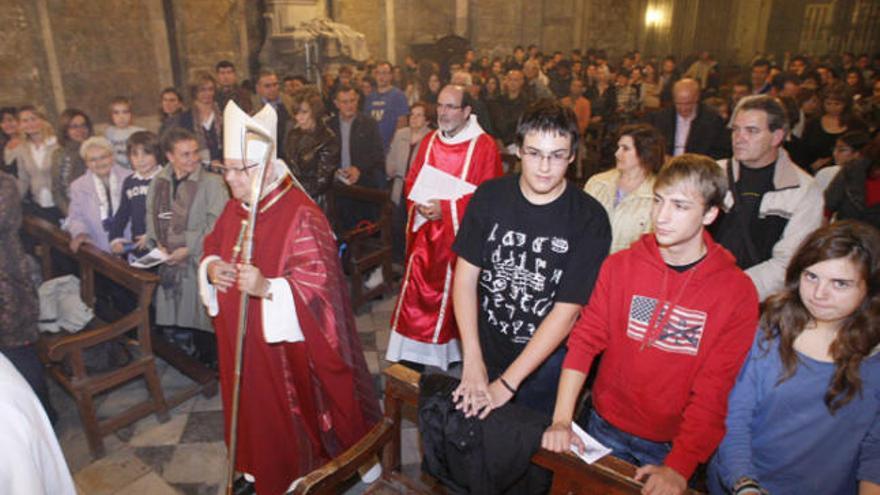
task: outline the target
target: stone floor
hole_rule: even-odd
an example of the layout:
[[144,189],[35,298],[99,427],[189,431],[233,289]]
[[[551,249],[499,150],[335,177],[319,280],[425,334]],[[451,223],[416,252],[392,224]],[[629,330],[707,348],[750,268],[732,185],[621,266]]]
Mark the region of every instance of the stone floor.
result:
[[[169,422],[160,425],[155,416],[149,416],[104,438],[106,455],[98,461],[92,460],[74,402],[59,386],[50,382],[52,401],[60,416],[55,430],[79,492],[85,495],[109,495],[113,494],[136,495],[212,495],[224,493],[226,450],[223,440],[223,419],[219,393],[210,399],[198,395],[173,409]],[[387,296],[374,302],[356,318],[367,363],[379,386],[383,385],[380,373],[389,363],[383,359],[388,339],[388,328],[395,297]],[[146,388],[142,381],[134,381],[98,399],[98,415],[102,417],[121,411],[146,397]],[[403,461],[405,473],[418,473],[418,436],[414,424],[406,422],[403,431]],[[174,368],[161,361],[158,366],[164,391],[169,394],[192,383]],[[345,494],[361,494],[367,486],[353,479]]]

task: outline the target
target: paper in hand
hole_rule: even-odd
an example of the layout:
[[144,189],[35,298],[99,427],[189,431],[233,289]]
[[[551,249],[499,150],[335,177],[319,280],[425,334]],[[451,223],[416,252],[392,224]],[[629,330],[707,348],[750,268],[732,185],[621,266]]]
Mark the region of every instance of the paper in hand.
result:
[[597,440],[585,432],[580,426],[575,423],[572,423],[572,430],[581,440],[585,446],[583,453],[578,453],[576,449],[572,444],[571,450],[589,465],[595,462],[606,455],[610,454],[612,450],[598,442]]
[[164,263],[170,256],[158,248],[154,248],[148,253],[141,257],[136,259],[130,263],[133,267],[145,269]]
[[465,195],[472,193],[476,190],[476,186],[426,163],[421,169],[408,195],[408,199],[420,205],[427,205],[433,200],[456,200]]

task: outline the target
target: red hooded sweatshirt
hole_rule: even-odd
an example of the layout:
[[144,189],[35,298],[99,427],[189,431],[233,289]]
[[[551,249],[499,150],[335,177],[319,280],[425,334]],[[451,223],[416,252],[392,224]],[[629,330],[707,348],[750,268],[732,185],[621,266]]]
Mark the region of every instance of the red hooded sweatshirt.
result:
[[563,367],[587,373],[595,356],[604,352],[592,392],[593,405],[599,415],[620,430],[651,441],[672,443],[672,449],[663,463],[689,479],[698,463],[707,461],[723,437],[728,395],[753,340],[758,320],[758,298],[753,282],[736,266],[734,257],[704,232],[707,254],[697,265],[681,273],[669,268],[662,258],[652,234],[646,234],[630,248],[608,257],[602,266],[589,303],[584,308],[568,339],[568,351]]

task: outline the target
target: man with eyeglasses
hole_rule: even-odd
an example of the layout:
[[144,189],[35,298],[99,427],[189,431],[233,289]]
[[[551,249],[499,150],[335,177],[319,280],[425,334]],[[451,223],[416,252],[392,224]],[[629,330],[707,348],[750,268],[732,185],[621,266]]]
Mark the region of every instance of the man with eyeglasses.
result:
[[205,237],[203,257],[199,266],[200,297],[212,317],[217,339],[221,388],[228,437],[234,376],[235,345],[242,291],[250,296],[242,367],[235,471],[245,474],[237,483],[235,493],[288,494],[299,478],[329,461],[362,438],[380,418],[377,396],[365,361],[352,316],[345,279],[338,260],[336,240],[321,209],[298,188],[283,161],[273,158],[266,169],[253,238],[253,260],[247,265],[241,260],[243,231],[254,196],[253,190],[266,149],[263,141],[250,141],[242,147],[245,126],[259,129],[274,138],[277,115],[268,105],[251,118],[231,102],[224,111],[224,177],[233,197],[224,208],[212,231]]
[[576,117],[571,109],[551,100],[541,100],[527,110],[519,124],[516,137],[523,172],[487,182],[477,189],[462,222],[454,247],[458,257],[454,277],[453,302],[464,354],[462,380],[452,397],[466,415],[484,418],[493,410],[511,401],[549,416],[552,412],[565,349],[563,345],[581,308],[587,301],[602,262],[609,252],[611,231],[606,212],[598,202],[565,179],[565,173],[575,158],[579,135]]
[[[450,364],[461,360],[458,333],[452,307],[452,285],[455,256],[452,245],[472,195],[468,194],[454,200],[433,200],[426,204],[417,204],[407,199],[408,214],[405,271],[400,294],[392,316],[391,329],[386,359],[390,361],[401,361],[420,371],[426,364],[446,369]],[[472,109],[470,93],[463,86],[447,85],[439,92],[437,104],[438,128],[425,136],[405,180],[404,192],[408,195],[423,169],[429,166],[475,186],[502,174],[500,156],[493,140],[479,125]]]

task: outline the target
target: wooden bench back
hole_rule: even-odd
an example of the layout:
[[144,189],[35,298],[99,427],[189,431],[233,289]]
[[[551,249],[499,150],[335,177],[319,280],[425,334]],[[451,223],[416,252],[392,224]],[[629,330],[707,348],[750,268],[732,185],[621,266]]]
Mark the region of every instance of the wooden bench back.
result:
[[52,259],[51,254],[53,250],[74,261],[79,265],[83,300],[92,307],[95,299],[94,286],[94,274],[99,273],[103,276],[138,295],[141,300],[146,299],[145,309],[152,298],[152,291],[158,282],[158,277],[153,273],[133,268],[120,258],[111,256],[92,245],[87,243],[82,244],[77,252],[73,253],[69,248],[70,236],[53,224],[40,218],[26,215],[23,219],[23,230],[37,242],[40,247],[41,266],[44,279],[52,278]]
[[[381,452],[384,472],[383,477],[393,479],[397,487],[403,486],[402,492],[412,493],[420,488],[422,492],[430,493],[438,491],[401,477],[401,414],[404,406],[417,407],[419,392],[419,373],[401,365],[394,364],[384,371],[386,381],[384,402],[385,406],[384,419],[360,442],[326,465],[306,476],[294,492],[300,494],[334,493],[338,484],[353,476],[359,467]],[[550,493],[554,495],[569,494],[600,495],[637,495],[643,485],[632,478],[635,471],[635,466],[612,456],[606,456],[590,466],[573,455],[553,453],[542,449],[532,457],[532,462],[554,472],[554,478]]]

